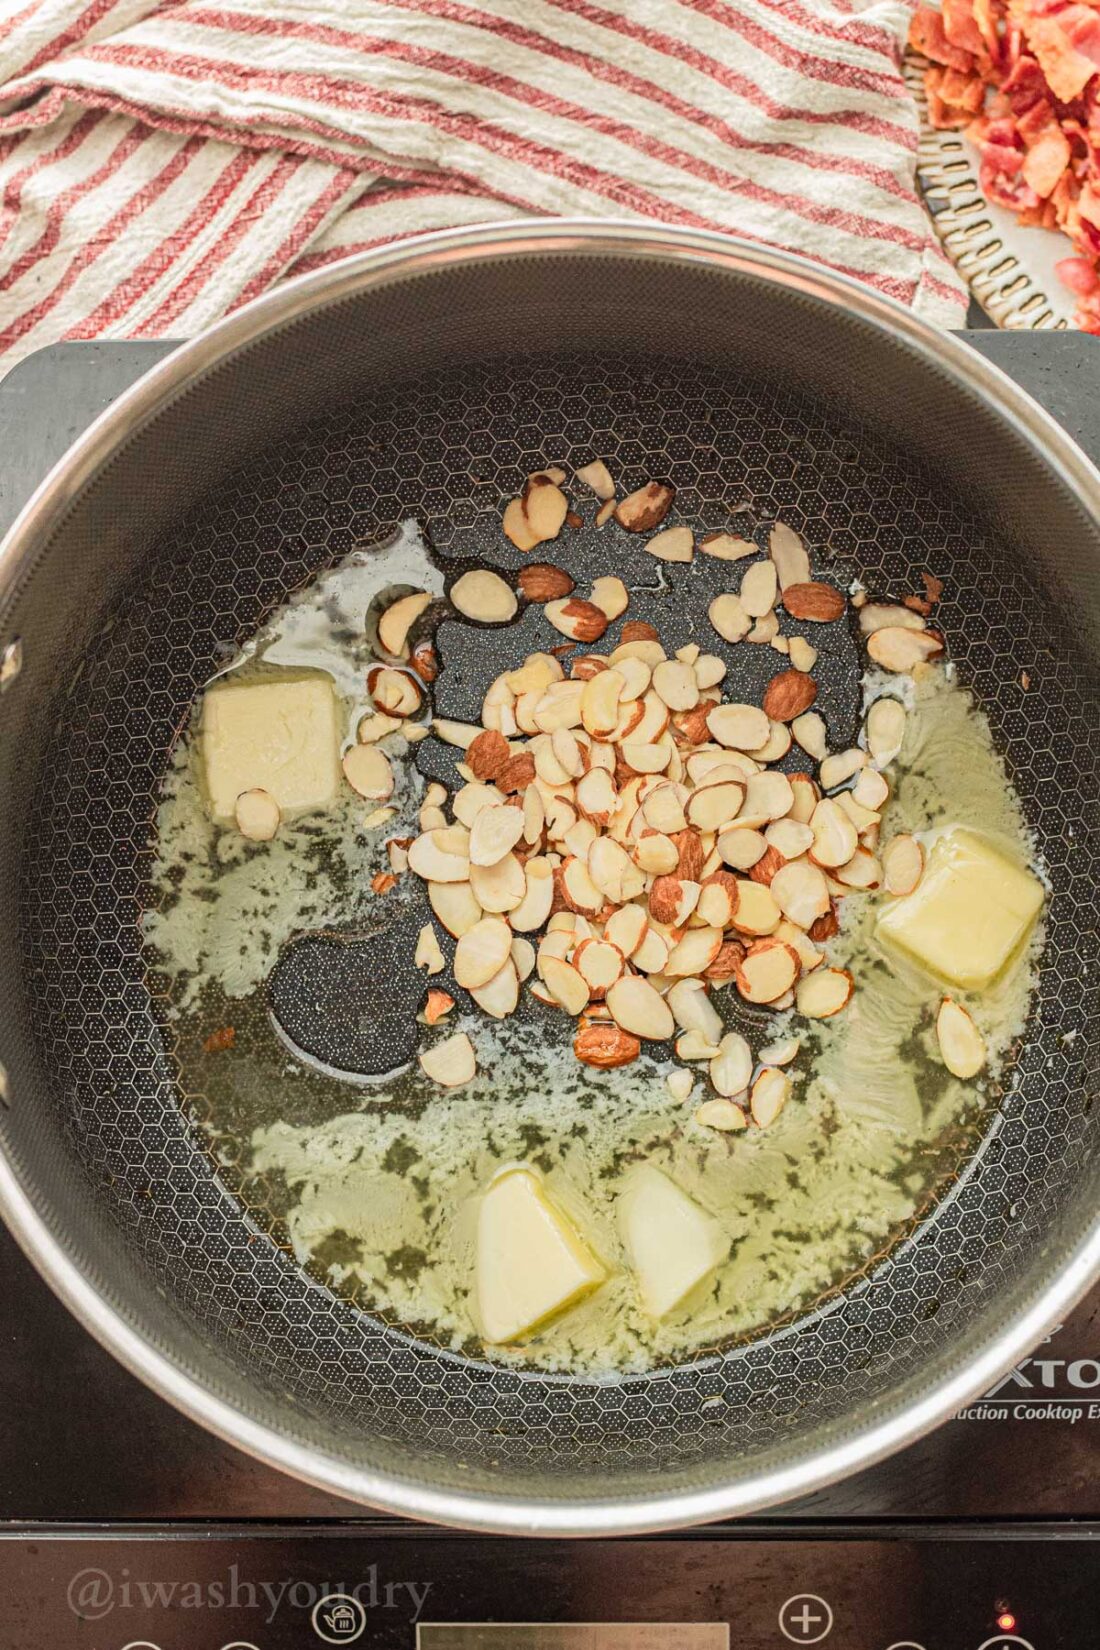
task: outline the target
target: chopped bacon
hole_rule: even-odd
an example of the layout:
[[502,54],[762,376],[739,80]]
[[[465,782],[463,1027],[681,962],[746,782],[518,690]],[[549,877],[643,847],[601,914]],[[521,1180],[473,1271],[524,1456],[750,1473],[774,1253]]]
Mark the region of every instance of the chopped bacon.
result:
[[1056,122],[1051,121],[1046,125],[1028,150],[1022,168],[1023,179],[1036,195],[1047,199],[1052,193],[1072,160],[1069,140]]

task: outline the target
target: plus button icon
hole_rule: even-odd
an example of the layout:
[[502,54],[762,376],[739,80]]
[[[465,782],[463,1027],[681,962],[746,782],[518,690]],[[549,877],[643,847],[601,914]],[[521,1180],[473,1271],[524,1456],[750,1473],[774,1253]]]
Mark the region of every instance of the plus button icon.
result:
[[831,1631],[833,1624],[833,1613],[831,1607],[818,1595],[802,1594],[788,1599],[780,1610],[778,1620],[781,1632],[790,1643],[801,1646],[816,1645],[825,1639]]

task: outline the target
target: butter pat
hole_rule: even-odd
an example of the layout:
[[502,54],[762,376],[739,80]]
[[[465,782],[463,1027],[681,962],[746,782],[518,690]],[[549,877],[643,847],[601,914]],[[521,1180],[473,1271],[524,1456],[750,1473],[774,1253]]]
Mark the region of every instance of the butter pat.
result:
[[680,1305],[729,1253],[729,1241],[718,1222],[662,1172],[647,1164],[631,1174],[619,1199],[620,1231],[645,1311],[654,1318],[664,1317]]
[[990,985],[1024,946],[1044,900],[1043,888],[1036,878],[980,834],[961,828],[948,830],[935,840],[923,876],[913,893],[886,904],[876,920],[876,935],[885,946],[896,949],[931,976],[965,990],[978,991]]
[[605,1282],[607,1271],[545,1194],[539,1175],[521,1166],[505,1172],[491,1182],[479,1208],[476,1245],[476,1288],[479,1320],[486,1341],[500,1343],[519,1340]]
[[236,799],[244,790],[261,789],[272,795],[284,815],[331,806],[341,785],[339,706],[330,678],[320,672],[287,677],[236,682],[231,679],[211,687],[205,696],[201,722],[201,747],[207,803],[216,822],[225,824],[233,821]]

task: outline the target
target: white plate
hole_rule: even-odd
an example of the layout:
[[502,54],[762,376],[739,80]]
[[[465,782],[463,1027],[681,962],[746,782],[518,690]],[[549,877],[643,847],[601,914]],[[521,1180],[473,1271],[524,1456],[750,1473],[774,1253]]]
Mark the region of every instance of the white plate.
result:
[[904,65],[905,79],[917,102],[921,126],[917,165],[918,181],[943,248],[988,316],[1003,328],[1023,330],[1073,329],[1075,298],[1053,271],[1059,259],[1075,255],[1071,241],[1059,232],[1020,226],[1012,212],[988,202],[978,182],[980,162],[979,150],[958,131],[935,131],[929,123],[923,76],[928,60],[910,50]]

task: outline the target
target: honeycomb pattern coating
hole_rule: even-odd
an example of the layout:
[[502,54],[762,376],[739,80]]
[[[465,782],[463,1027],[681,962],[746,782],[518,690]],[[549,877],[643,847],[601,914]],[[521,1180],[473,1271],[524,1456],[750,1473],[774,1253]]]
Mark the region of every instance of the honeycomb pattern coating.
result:
[[[93,652],[62,709],[29,826],[40,846],[25,884],[23,909],[43,1047],[71,1139],[118,1225],[189,1319],[266,1394],[281,1394],[287,1429],[340,1441],[347,1459],[460,1489],[493,1486],[583,1498],[646,1489],[713,1482],[723,1464],[758,1455],[811,1421],[845,1417],[855,1382],[869,1405],[1024,1266],[1082,1149],[1089,1099],[1097,1089],[1097,783],[1093,685],[1064,617],[938,483],[876,437],[838,422],[836,411],[729,375],[657,361],[585,359],[518,363],[421,382],[332,413],[221,486],[167,543]],[[759,521],[779,516],[853,566],[876,593],[913,590],[926,567],[948,580],[940,615],[960,671],[989,713],[1049,865],[1055,896],[1037,1009],[1009,1092],[977,1159],[919,1233],[841,1299],[735,1353],[614,1385],[529,1376],[451,1357],[376,1322],[317,1288],[244,1214],[215,1177],[180,1107],[155,1004],[150,1002],[138,929],[156,790],[177,730],[203,680],[296,585],[414,513],[442,551],[515,568],[521,558],[490,531],[519,477],[549,461],[577,464],[599,452],[625,488],[660,473],[676,482],[683,519],[716,528],[743,506]]]

